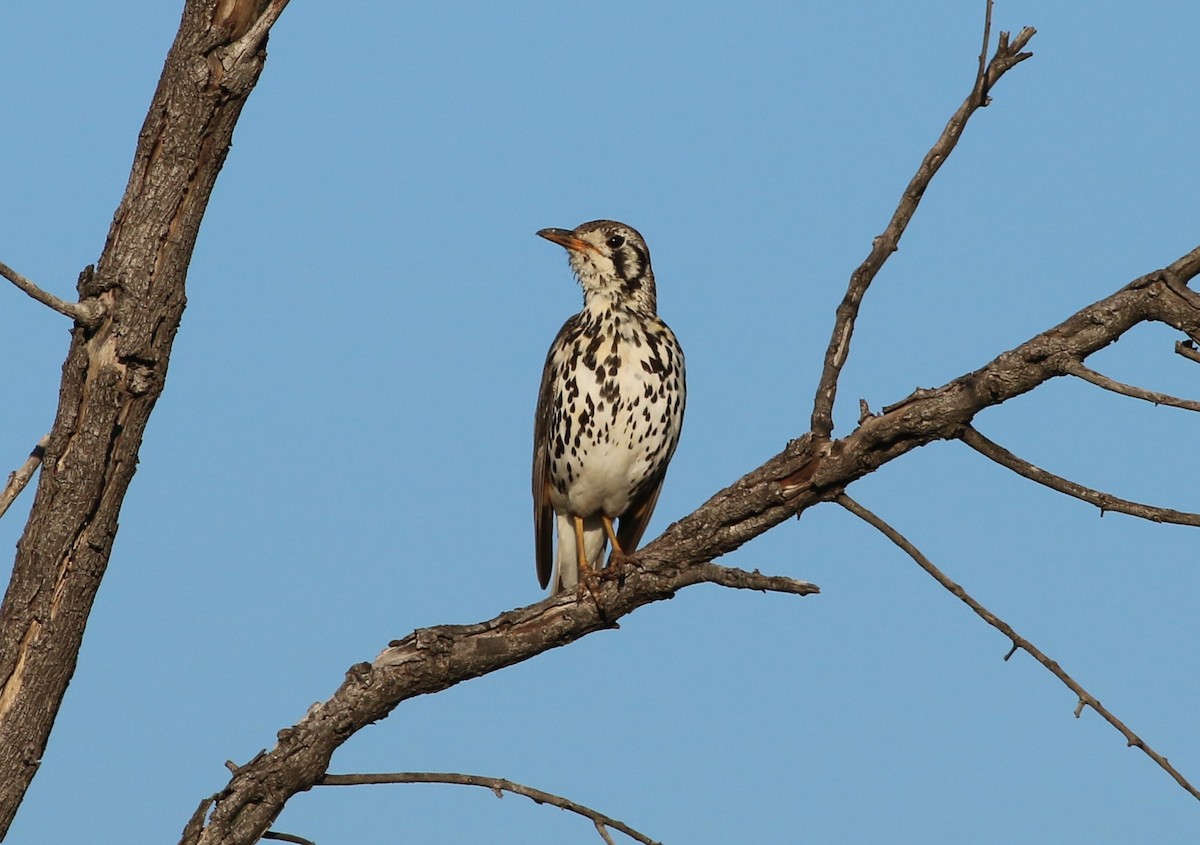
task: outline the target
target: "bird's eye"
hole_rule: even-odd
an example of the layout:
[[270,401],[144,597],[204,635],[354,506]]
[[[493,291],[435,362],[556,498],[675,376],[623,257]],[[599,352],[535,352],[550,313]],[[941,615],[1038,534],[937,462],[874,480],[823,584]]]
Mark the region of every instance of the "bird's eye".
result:
[[611,235],[606,241],[607,246],[612,249],[620,248],[625,242],[625,238],[620,235]]

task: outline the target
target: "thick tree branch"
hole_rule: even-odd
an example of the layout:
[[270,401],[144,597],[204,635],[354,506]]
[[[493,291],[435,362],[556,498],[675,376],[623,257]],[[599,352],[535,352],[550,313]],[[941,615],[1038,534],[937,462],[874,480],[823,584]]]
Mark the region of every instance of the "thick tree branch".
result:
[[49,438],[48,433],[40,439],[23,465],[10,474],[8,481],[4,489],[0,494],[0,516],[3,516],[28,483],[42,461]]
[[421,783],[477,786],[492,790],[500,798],[505,791],[528,798],[539,804],[548,804],[582,816],[592,821],[603,836],[603,828],[612,828],[645,845],[661,845],[648,837],[622,822],[564,797],[505,779],[468,774],[423,772],[399,772],[374,774],[326,775],[317,782],[317,786],[349,786],[373,784],[406,784]]
[[[897,208],[883,233],[874,239],[870,253],[851,276],[846,293],[836,312],[835,323],[816,393],[811,421],[811,433],[819,439],[827,439],[833,431],[833,412],[840,373],[847,360],[856,319],[866,291],[891,254],[897,250],[899,242],[932,179],[955,147],[970,117],[988,102],[988,92],[1008,70],[1033,54],[1020,51],[1036,33],[1032,27],[1025,27],[1010,46],[1008,32],[1002,32],[996,52],[985,68],[982,63],[970,93],[952,116],[940,136],[926,155],[904,192]],[[989,1],[985,24],[985,35],[991,31],[991,5]]]
[[1066,367],[1069,373],[1107,390],[1134,398],[1145,400],[1154,404],[1171,406],[1193,411],[1200,411],[1200,401],[1184,399],[1116,381],[1078,362],[1072,362]]
[[0,613],[0,839],[6,832],[36,770],[75,664],[85,625],[115,538],[119,510],[136,466],[144,429],[164,384],[172,344],[185,304],[184,285],[195,239],[215,181],[225,159],[238,116],[263,67],[265,55],[260,48],[231,57],[226,48],[260,17],[265,0],[189,0],[138,140],[131,175],[94,273],[84,271],[78,286],[82,302],[95,302],[103,319],[92,325],[75,309],[67,310],[77,321],[64,367],[57,414],[46,446],[37,491]]
[[688,585],[730,578],[705,565],[819,502],[836,499],[848,485],[894,459],[934,440],[956,438],[976,415],[1066,373],[1065,362],[1082,359],[1120,338],[1127,330],[1147,320],[1200,328],[1200,313],[1169,288],[1167,275],[1187,280],[1200,272],[1200,246],[1166,268],[1142,277],[976,370],[935,389],[919,391],[878,415],[867,417],[851,435],[829,443],[806,435],[677,522],[617,571],[605,570],[598,593],[560,594],[478,624],[422,629],[390,645],[373,661],[352,666],[343,685],[292,727],[279,732],[277,744],[237,770],[225,788],[201,805],[183,834],[182,843],[250,845],[266,830],[293,793],[311,788],[323,774],[334,750],[362,727],[384,717],[400,703],[509,666],[607,627],[640,606],[669,598]]
[[1083,705],[1089,706],[1125,737],[1128,746],[1139,748],[1195,798],[1200,799],[1200,792],[1160,754],[1148,745],[1051,659],[1029,641],[1017,634],[1013,628],[982,605],[939,569],[899,532],[875,514],[843,493],[836,502],[877,529],[904,551],[924,570],[986,622],[1006,636],[1013,646],[1004,659],[1008,660],[1018,648],[1027,652],[1076,694],[1080,705],[1074,713],[1078,719]]
[[103,308],[96,300],[88,300],[77,302],[68,302],[46,291],[4,263],[0,261],[0,275],[7,279],[28,295],[39,302],[87,327],[93,327],[98,324],[103,315]]
[[968,425],[960,435],[960,439],[966,444],[988,458],[1020,475],[1050,488],[1098,507],[1102,514],[1107,511],[1119,512],[1153,521],[1195,526],[1200,526],[1200,515],[1132,502],[1070,481],[1040,468],[1020,458],[984,436]]

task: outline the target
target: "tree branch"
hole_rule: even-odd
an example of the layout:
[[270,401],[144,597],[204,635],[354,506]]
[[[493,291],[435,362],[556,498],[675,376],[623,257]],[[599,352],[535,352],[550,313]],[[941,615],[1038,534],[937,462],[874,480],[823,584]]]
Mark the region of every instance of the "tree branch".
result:
[[1191,342],[1181,341],[1177,341],[1174,348],[1176,353],[1196,363],[1200,363],[1200,351]]
[[32,298],[87,327],[95,327],[103,317],[103,308],[96,300],[68,302],[42,289],[30,280],[0,261],[0,275],[7,279]]
[[[955,147],[970,117],[989,101],[987,93],[1009,69],[1033,54],[1019,52],[1035,34],[1034,28],[1025,27],[1010,47],[1007,32],[1002,32],[996,52],[985,69],[982,65],[970,93],[952,116],[934,145],[927,153],[903,194],[899,204],[883,233],[874,239],[870,253],[851,276],[846,293],[836,312],[834,329],[825,356],[822,373],[816,393],[811,421],[811,432],[820,440],[828,439],[833,430],[833,412],[840,373],[847,360],[856,319],[866,291],[891,254],[897,250],[899,242],[932,179]],[[986,39],[991,27],[991,5],[989,1],[984,26]]]
[[274,831],[268,831],[262,835],[262,839],[267,840],[281,841],[291,843],[294,845],[317,845],[313,842],[305,838],[296,835]]
[[1028,479],[1098,507],[1102,513],[1109,511],[1124,513],[1153,521],[1195,526],[1200,526],[1200,514],[1189,513],[1132,502],[1070,481],[1040,468],[1020,458],[984,436],[971,426],[966,426],[958,438],[967,445],[986,457]]
[[8,509],[25,487],[42,461],[49,438],[48,433],[40,439],[23,465],[10,474],[6,487],[0,494],[0,518],[4,515]]
[[539,804],[548,804],[582,816],[592,821],[604,837],[603,828],[612,828],[645,845],[661,845],[624,823],[588,807],[561,796],[504,779],[469,774],[422,772],[399,772],[374,774],[326,775],[317,781],[317,786],[347,786],[373,784],[401,784],[422,783],[464,785],[482,787],[492,790],[500,798],[505,791],[526,797]]
[[982,605],[939,569],[902,535],[881,518],[843,493],[836,502],[877,529],[912,558],[924,570],[986,622],[1001,632],[1011,641],[1013,646],[1004,659],[1008,661],[1018,648],[1024,650],[1076,694],[1080,705],[1074,713],[1078,719],[1083,705],[1089,706],[1125,737],[1128,746],[1139,748],[1195,798],[1200,799],[1200,792],[1161,755],[1148,745],[1051,659],[1029,641],[1017,634],[1013,628]]
[[1166,405],[1193,411],[1200,411],[1200,401],[1184,399],[1116,381],[1086,366],[1080,362],[1072,361],[1064,368],[1071,374],[1112,392],[1147,401],[1157,405]]
[[1166,272],[1187,280],[1200,272],[1200,246],[1166,268],[1142,277],[981,367],[936,389],[919,391],[878,415],[867,417],[848,437],[825,443],[806,435],[671,526],[617,570],[605,570],[597,594],[563,593],[478,624],[422,629],[390,645],[372,662],[352,666],[343,685],[292,727],[280,731],[276,745],[236,771],[217,799],[210,815],[202,804],[183,833],[182,843],[252,845],[295,793],[312,787],[323,774],[335,749],[362,727],[383,718],[400,703],[509,666],[602,629],[641,606],[668,598],[690,584],[733,578],[706,565],[817,503],[836,499],[848,485],[898,457],[935,440],[957,438],[978,412],[1016,397],[1065,372],[1064,361],[1082,359],[1115,341],[1133,326],[1152,320],[1174,325],[1200,327],[1200,314],[1168,288]]

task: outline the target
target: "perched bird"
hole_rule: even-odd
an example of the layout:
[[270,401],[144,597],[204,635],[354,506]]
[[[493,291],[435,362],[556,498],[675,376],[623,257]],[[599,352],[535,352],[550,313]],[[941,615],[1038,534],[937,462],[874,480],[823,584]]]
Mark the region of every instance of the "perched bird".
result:
[[[680,436],[686,400],[684,355],[671,329],[657,316],[656,289],[647,246],[637,230],[616,221],[596,220],[570,230],[543,228],[537,234],[566,248],[572,269],[584,292],[584,308],[562,326],[547,355],[536,410],[532,479],[537,572],[542,588],[552,583],[552,592],[574,589],[580,577],[601,566],[608,541],[613,544],[614,560],[633,552],[647,527]],[[556,527],[558,542],[556,557],[552,545]]]

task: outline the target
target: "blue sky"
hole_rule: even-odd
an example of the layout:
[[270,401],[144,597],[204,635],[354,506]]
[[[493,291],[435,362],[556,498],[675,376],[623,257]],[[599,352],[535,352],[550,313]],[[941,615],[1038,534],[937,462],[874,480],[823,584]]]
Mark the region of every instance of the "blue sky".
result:
[[[804,432],[836,302],[925,152],[971,85],[981,34],[983,2],[728,4],[341,4],[293,0],[271,37],[267,69],[245,110],[206,217],[188,279],[189,304],[74,678],[40,772],[8,838],[16,844],[173,842],[200,799],[225,785],[224,760],[246,761],[336,688],[346,668],[421,625],[478,621],[537,599],[527,490],[533,405],[546,346],[581,300],[561,250],[533,233],[607,216],[638,226],[652,247],[661,309],[689,356],[688,420],[647,539]],[[1074,696],[1025,654],[1003,663],[1008,644],[870,528],[828,505],[751,542],[723,562],[815,581],[824,592],[805,599],[695,587],[568,648],[404,706],[347,743],[331,771],[439,770],[504,776],[592,805],[667,843],[1194,842],[1200,806],[1091,711],[1073,719]],[[838,434],[851,430],[860,396],[876,408],[964,373],[1197,245],[1200,216],[1194,45],[1200,8],[1180,1],[1114,5],[997,1],[995,30],[1036,25],[1035,58],[1009,73],[972,124],[865,303],[837,405]],[[1017,478],[956,443],[937,443],[892,463],[849,490],[1052,657],[1195,782],[1200,780],[1196,533],[1108,515]],[[178,16],[177,3],[5,4],[0,259],[63,296],[100,252]],[[1061,380],[977,418],[983,433],[1045,468],[1132,499],[1199,511],[1197,417]],[[276,826],[319,843],[600,842],[588,822],[560,811],[457,786],[320,789],[295,797]],[[17,466],[53,419],[67,321],[13,290],[0,289],[0,335],[6,348],[0,470]],[[1111,376],[1171,393],[1200,397],[1200,369],[1171,352],[1176,332],[1147,325],[1089,362]],[[0,524],[0,545],[12,550],[31,500],[28,491]]]

